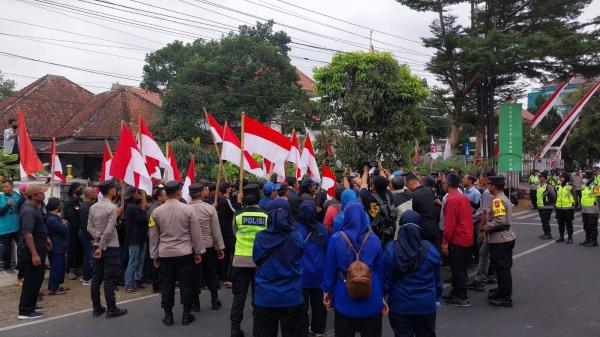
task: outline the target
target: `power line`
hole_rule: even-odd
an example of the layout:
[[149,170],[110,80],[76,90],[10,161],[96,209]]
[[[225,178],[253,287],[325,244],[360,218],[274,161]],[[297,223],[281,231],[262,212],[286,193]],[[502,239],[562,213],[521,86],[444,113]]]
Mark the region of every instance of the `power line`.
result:
[[27,39],[39,39],[55,41],[61,42],[81,44],[93,46],[106,47],[112,48],[125,49],[143,51],[150,51],[150,49],[145,49],[134,47],[119,46],[93,43],[78,41],[58,39],[46,37],[33,36],[23,35],[4,33],[0,33],[1,35],[18,38]]
[[[72,82],[80,86],[84,86],[98,88],[110,90],[111,89],[110,87],[106,87],[88,84],[89,83],[103,83],[101,82],[90,82],[86,83],[82,82],[77,83],[70,80]],[[40,78],[35,76],[19,74],[7,72],[2,72],[2,74],[5,74],[10,76],[26,78],[37,79],[36,80]],[[72,104],[78,104],[80,103],[69,102]],[[48,100],[51,101],[55,101],[53,100]],[[11,96],[14,97],[16,96]]]

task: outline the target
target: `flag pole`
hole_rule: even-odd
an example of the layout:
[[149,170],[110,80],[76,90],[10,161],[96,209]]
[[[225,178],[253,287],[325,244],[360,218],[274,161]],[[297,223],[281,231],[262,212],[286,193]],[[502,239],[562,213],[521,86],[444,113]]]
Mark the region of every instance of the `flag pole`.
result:
[[244,134],[244,122],[245,112],[241,112],[241,141],[240,146],[240,163],[239,167],[240,171],[239,177],[238,196],[238,203],[242,204],[243,198],[243,190],[244,168],[244,143],[245,139]]
[[55,180],[55,176],[54,171],[56,151],[55,144],[55,137],[52,137],[52,143],[51,148],[52,146],[51,160],[50,158],[51,165],[50,169],[51,181],[50,180],[51,197],[54,197]]
[[[297,172],[296,174],[298,166],[296,162],[294,162],[293,167],[293,171],[294,177],[295,179]],[[292,136],[294,135],[295,131],[295,129],[293,129],[292,132]],[[296,137],[298,140],[297,134]],[[298,145],[299,147],[299,144]],[[299,148],[298,149],[299,151]]]
[[[220,196],[220,188],[221,177],[223,166],[223,165],[220,152],[217,153],[218,157],[218,162],[219,162],[217,175],[215,196],[214,204],[213,204],[216,208],[218,205],[218,200]],[[228,122],[225,122],[223,130],[222,140],[225,136],[225,131],[228,126]],[[216,142],[213,134],[213,141],[216,148]],[[206,114],[206,110],[205,108],[205,112]],[[211,134],[212,136],[212,131]]]
[[[169,166],[170,165],[169,148],[169,142],[166,142],[165,147],[166,158],[169,162]],[[164,175],[162,180],[164,184],[165,183],[167,182],[167,177],[165,176]],[[169,173],[166,170],[164,171],[167,173]]]
[[[215,152],[217,156],[219,161],[218,171],[218,175],[217,188],[219,183],[221,171],[224,169],[223,164],[221,158],[221,151],[216,141],[216,139],[211,130],[210,134],[213,141],[214,149],[215,147]],[[207,122],[209,124],[209,128],[210,130],[210,125],[208,115],[207,108],[203,107],[205,118]],[[227,177],[225,175],[225,181],[227,181]],[[227,122],[225,122],[225,125],[227,125]],[[217,192],[218,194],[218,189]]]
[[[121,189],[120,194],[121,198],[120,203],[120,207],[123,207],[124,209],[125,201],[125,194],[126,184],[124,180],[122,179],[120,179],[120,183]],[[121,126],[122,126],[126,123],[125,122],[123,119],[121,122]]]
[[[138,134],[137,132],[140,153],[143,156],[142,148],[141,127],[142,116],[140,114],[138,117]],[[147,205],[147,196],[145,190],[141,189],[141,205],[142,209],[146,209]],[[151,176],[150,179],[152,180]]]

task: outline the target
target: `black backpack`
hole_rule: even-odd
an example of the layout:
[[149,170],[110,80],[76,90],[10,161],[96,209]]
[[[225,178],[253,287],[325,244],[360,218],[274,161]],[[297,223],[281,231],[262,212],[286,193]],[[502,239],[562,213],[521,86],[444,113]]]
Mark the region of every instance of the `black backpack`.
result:
[[394,239],[396,227],[396,210],[393,203],[390,199],[389,194],[386,193],[386,201],[384,202],[381,197],[377,194],[373,192],[373,196],[379,205],[379,211],[377,215],[373,220],[371,224],[374,233],[381,239],[384,244]]

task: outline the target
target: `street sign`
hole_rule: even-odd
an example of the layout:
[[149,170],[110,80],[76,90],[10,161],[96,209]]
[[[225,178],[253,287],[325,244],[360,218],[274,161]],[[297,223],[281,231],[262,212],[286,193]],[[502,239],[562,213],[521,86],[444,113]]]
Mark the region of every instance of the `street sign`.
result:
[[522,129],[522,104],[518,103],[501,103],[499,111],[499,172],[520,172],[522,169],[522,154],[523,150]]
[[464,144],[465,150],[465,157],[467,160],[470,159],[470,144],[471,143],[467,142]]

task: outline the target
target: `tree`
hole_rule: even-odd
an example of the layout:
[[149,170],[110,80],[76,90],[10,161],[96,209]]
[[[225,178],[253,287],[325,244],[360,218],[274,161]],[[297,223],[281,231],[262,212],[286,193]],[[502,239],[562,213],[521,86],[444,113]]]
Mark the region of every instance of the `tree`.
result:
[[[546,0],[542,1],[520,0],[396,0],[414,10],[436,12],[439,18],[430,25],[433,38],[423,38],[424,46],[436,49],[426,68],[436,75],[448,92],[449,117],[452,121],[451,142],[453,149],[457,146],[460,127],[465,123],[465,105],[474,100],[468,96],[480,90],[494,93],[493,89],[482,88],[482,84],[488,83],[504,90],[513,97],[518,91],[517,81],[520,77],[544,80],[566,77],[570,74],[578,74],[589,77],[600,73],[600,31],[597,27],[600,17],[584,24],[576,20],[592,0]],[[461,3],[471,3],[470,27],[464,27],[457,23],[457,17],[446,13],[449,7]],[[480,128],[484,113],[480,110],[476,120]],[[496,95],[496,102],[502,101],[504,95]]]
[[0,100],[4,99],[12,94],[16,84],[14,80],[4,80],[2,73],[0,71]]
[[317,92],[322,98],[325,108],[324,121],[336,131],[337,154],[343,162],[359,167],[367,160],[379,159],[379,155],[385,155],[390,159],[399,156],[410,158],[416,140],[423,136],[425,128],[423,113],[419,110],[421,103],[429,96],[429,91],[420,78],[411,74],[408,66],[399,64],[391,54],[379,52],[336,53],[329,65],[315,69],[314,74]]
[[[572,167],[576,166],[580,167],[588,165],[590,166],[594,165],[600,161],[600,143],[596,140],[600,132],[600,97],[597,93],[589,101],[581,112],[578,123],[573,130],[563,150],[563,158],[568,165]],[[576,91],[569,94],[565,100],[574,105],[584,96],[591,86],[585,86]]]
[[222,123],[227,121],[235,126],[239,124],[241,112],[245,112],[260,121],[270,121],[277,116],[279,110],[283,108],[304,113],[306,96],[297,83],[298,75],[287,54],[290,39],[285,32],[272,32],[273,22],[259,23],[255,26],[240,26],[239,32],[232,32],[218,40],[205,41],[200,39],[188,44],[176,41],[147,56],[142,87],[163,94],[163,105],[161,117],[155,129],[158,139],[169,140],[180,137],[188,141],[203,134],[200,125],[203,120],[203,108],[205,107]]
[[[531,129],[527,127],[523,127],[523,151],[532,155],[538,155],[542,147],[562,121],[561,117],[556,110],[556,108],[552,108],[535,129]],[[543,96],[539,96],[535,102],[535,107],[531,110],[535,111],[539,111],[546,101],[546,100]]]

